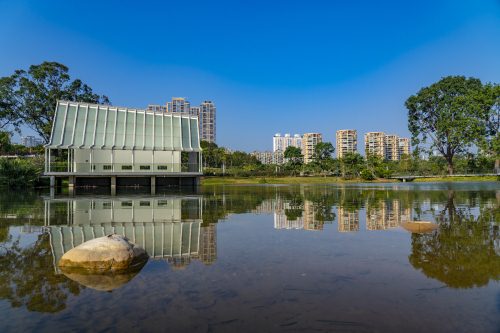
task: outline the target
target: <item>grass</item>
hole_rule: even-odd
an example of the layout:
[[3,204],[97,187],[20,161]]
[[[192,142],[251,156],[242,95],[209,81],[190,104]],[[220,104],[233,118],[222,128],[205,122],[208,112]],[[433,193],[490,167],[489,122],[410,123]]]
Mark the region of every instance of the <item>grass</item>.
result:
[[472,176],[468,177],[460,176],[440,176],[440,177],[418,178],[413,181],[416,182],[462,182],[460,181],[466,182],[489,181],[499,181],[499,178],[496,176]]
[[[373,183],[396,182],[398,181],[394,179],[379,179],[371,181],[367,181],[362,179],[358,179],[346,180],[339,177],[324,177],[320,176],[302,177],[297,176],[275,177],[255,177],[203,177],[201,183],[203,185],[238,185],[261,184],[314,184],[337,183],[364,183],[369,182]],[[456,182],[463,181],[467,182],[486,181],[498,181],[497,176],[481,176],[465,177],[461,176],[453,177],[441,177],[418,178],[413,181],[415,182]]]
[[[313,176],[309,177],[289,176],[284,177],[240,177],[204,177],[202,180],[202,185],[213,185],[236,184],[307,184],[313,184],[336,183],[350,183],[367,182],[361,179],[346,180],[338,177],[331,177]],[[376,180],[372,182],[387,182],[390,180]]]

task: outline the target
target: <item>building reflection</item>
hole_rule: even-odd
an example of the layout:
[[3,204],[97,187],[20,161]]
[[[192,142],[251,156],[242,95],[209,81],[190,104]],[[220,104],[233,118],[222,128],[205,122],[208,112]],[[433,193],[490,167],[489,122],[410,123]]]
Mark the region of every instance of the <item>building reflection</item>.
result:
[[338,232],[354,232],[359,231],[359,210],[350,210],[343,207],[338,207],[337,211],[338,217]]
[[404,222],[407,222],[411,220],[411,208],[407,207],[402,207],[398,199],[394,199],[390,200],[382,200],[372,204],[367,204],[366,211],[366,226],[367,230],[385,230],[398,227]]
[[[367,198],[364,206],[356,206],[349,203],[344,205],[338,202],[329,204],[311,200],[306,200],[288,199],[278,196],[274,198],[265,200],[252,211],[254,213],[272,214],[274,219],[274,229],[323,230],[325,224],[333,222],[336,217],[338,224],[338,232],[356,232],[360,230],[360,214],[363,209],[366,215],[366,230],[387,230],[400,227],[402,223],[407,222],[412,220],[412,206],[408,203],[395,198],[393,199],[384,199],[375,201]],[[335,206],[337,207],[337,215],[333,214],[332,211]]]
[[202,222],[202,212],[201,197],[186,196],[186,197],[142,197],[70,198],[45,199],[45,230],[49,235],[54,267],[58,272],[57,263],[64,253],[76,246],[92,239],[114,233],[124,235],[136,244],[144,248],[151,258],[166,260],[176,269],[181,269],[185,267],[193,260],[198,260],[206,264],[212,264],[217,258],[216,226],[212,224],[204,226]]

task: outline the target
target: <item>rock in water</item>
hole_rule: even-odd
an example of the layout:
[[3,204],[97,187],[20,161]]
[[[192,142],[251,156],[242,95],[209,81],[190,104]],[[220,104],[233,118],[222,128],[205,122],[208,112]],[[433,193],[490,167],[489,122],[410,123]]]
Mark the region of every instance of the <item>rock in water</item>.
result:
[[65,272],[74,270],[79,271],[97,272],[124,271],[135,268],[134,266],[143,264],[149,258],[144,249],[137,246],[125,237],[120,235],[113,234],[107,236],[94,239],[81,244],[65,253],[57,264],[66,271]]

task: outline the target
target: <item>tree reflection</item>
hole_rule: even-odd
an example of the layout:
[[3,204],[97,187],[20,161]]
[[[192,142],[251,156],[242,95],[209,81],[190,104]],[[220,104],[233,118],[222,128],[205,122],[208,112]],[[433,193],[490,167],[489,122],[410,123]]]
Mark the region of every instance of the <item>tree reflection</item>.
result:
[[500,277],[500,255],[498,247],[499,227],[495,219],[499,212],[499,208],[482,207],[479,215],[476,217],[466,208],[457,209],[454,202],[455,193],[449,190],[447,203],[442,211],[437,214],[436,221],[440,223],[438,230],[431,234],[412,234],[412,253],[409,257],[409,261],[415,268],[420,270],[427,276],[438,280],[453,288],[468,288],[484,286],[491,280],[498,281]]
[[19,239],[9,244],[0,244],[0,299],[8,300],[13,307],[25,307],[30,311],[53,313],[58,312],[65,309],[67,299],[70,294],[78,295],[83,287],[61,275],[56,274],[53,268],[52,257],[49,240],[47,234],[41,234],[33,245],[24,248],[20,246]]

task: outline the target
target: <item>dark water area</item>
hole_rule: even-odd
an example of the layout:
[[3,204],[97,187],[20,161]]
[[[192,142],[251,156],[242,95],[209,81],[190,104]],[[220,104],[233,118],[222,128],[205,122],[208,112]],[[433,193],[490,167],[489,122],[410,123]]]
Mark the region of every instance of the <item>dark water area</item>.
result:
[[[490,183],[461,183],[259,186],[225,186],[203,187],[195,191],[159,191],[153,196],[133,189],[110,196],[104,193],[84,192],[75,195],[0,191],[0,332],[105,332],[124,331],[171,332],[500,332],[500,183]],[[126,274],[93,277],[66,275],[57,268],[57,262],[66,251],[88,240],[111,233],[122,234],[146,249],[150,258],[142,269]]]

